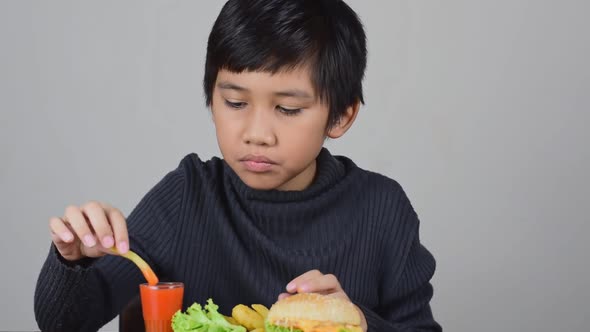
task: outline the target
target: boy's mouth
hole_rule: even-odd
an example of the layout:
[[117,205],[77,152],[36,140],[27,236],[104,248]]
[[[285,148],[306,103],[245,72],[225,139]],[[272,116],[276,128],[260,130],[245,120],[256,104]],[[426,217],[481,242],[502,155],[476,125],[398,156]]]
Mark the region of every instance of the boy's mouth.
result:
[[245,158],[240,159],[240,163],[249,171],[258,173],[262,173],[270,171],[277,163],[270,159],[264,156],[247,155]]

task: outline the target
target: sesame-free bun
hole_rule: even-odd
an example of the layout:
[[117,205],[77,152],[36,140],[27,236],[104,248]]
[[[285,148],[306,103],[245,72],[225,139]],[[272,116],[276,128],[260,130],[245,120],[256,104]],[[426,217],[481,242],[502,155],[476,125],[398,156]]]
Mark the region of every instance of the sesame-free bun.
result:
[[360,325],[360,316],[358,311],[352,303],[343,299],[312,293],[300,293],[278,301],[270,309],[268,316],[268,322],[275,324],[285,322],[291,322],[305,320],[330,322],[335,324],[356,325]]

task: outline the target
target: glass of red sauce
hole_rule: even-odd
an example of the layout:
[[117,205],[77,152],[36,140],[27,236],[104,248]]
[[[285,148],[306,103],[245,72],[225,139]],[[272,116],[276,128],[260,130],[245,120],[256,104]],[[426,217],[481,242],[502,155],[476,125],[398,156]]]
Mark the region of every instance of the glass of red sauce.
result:
[[177,311],[182,309],[183,296],[184,292],[184,284],[180,282],[160,282],[154,285],[146,283],[140,285],[140,294],[143,314],[146,332],[173,332],[171,325],[171,320],[173,316]]

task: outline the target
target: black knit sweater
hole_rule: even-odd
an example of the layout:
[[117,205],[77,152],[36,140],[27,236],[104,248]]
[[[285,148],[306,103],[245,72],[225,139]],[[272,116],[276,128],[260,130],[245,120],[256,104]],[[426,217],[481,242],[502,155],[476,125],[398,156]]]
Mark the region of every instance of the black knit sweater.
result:
[[[292,278],[313,269],[336,275],[345,292],[364,311],[370,332],[401,331],[442,331],[433,318],[429,304],[433,291],[429,282],[435,270],[435,259],[420,243],[418,218],[400,185],[387,177],[360,169],[348,158],[332,156],[325,148],[318,157],[317,175],[311,186],[303,191],[265,191],[255,190],[245,185],[224,161],[217,158],[203,162],[194,153],[185,157],[177,169],[166,175],[140,202],[127,219],[131,247],[151,265],[161,280],[180,281],[185,283],[184,309],[194,302],[204,303],[210,297],[219,305],[222,313],[229,314],[234,305],[260,303],[270,306]],[[40,274],[35,294],[35,315],[40,328],[45,331],[95,331],[114,318],[129,301],[138,294],[138,285],[145,281],[137,268],[125,259],[113,255],[68,265],[52,247]]]

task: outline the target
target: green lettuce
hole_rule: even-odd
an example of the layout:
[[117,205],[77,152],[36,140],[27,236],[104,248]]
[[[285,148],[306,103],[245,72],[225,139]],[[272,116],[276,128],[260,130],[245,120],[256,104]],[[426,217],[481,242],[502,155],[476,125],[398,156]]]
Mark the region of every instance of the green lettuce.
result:
[[[267,323],[266,323],[265,327],[265,331],[268,332],[304,332],[301,330],[296,328],[279,326]],[[350,332],[350,330],[345,328],[341,328],[338,332]]]
[[265,326],[265,331],[268,332],[304,332],[301,330],[296,328],[292,328],[275,325],[267,323]]
[[172,319],[172,327],[174,332],[246,332],[246,329],[242,326],[234,325],[227,322],[223,315],[218,312],[218,306],[213,303],[212,299],[208,299],[207,303],[203,309],[200,304],[196,303],[187,308],[186,313],[179,311],[175,313]]

